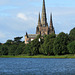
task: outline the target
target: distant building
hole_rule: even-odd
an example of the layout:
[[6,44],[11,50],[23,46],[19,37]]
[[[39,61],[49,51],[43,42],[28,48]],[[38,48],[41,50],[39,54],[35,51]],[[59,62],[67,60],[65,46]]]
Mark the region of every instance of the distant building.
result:
[[39,15],[38,20],[38,24],[36,28],[36,34],[27,34],[27,33],[26,31],[25,40],[25,44],[28,44],[29,42],[34,40],[37,36],[38,35],[40,34],[41,36],[46,35],[53,33],[55,33],[54,26],[53,28],[52,16],[52,12],[50,15],[50,25],[48,26],[46,14],[45,1],[46,0],[43,0],[42,14],[41,19],[40,16],[40,12]]
[[27,44],[31,41],[32,41],[36,38],[38,34],[27,34],[27,33],[26,31],[25,40],[25,44]]

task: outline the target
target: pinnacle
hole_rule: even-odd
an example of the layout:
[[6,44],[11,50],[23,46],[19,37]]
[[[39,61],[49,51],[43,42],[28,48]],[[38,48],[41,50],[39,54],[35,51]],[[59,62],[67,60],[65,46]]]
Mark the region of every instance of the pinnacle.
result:
[[52,12],[50,15],[50,25],[52,25]]
[[50,15],[50,29],[54,30],[53,29],[53,25],[52,18],[52,12]]
[[41,25],[40,14],[39,12],[38,24],[39,25]]
[[38,20],[40,23],[40,12],[39,15],[39,20]]

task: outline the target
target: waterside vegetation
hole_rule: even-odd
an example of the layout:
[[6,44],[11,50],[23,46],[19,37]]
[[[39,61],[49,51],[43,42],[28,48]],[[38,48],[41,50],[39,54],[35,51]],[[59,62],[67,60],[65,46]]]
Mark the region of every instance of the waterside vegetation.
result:
[[[57,35],[56,34],[44,35],[42,38],[41,35],[38,35],[35,40],[34,40],[28,44],[25,44],[24,41],[21,41],[22,37],[15,37],[14,40],[7,40],[4,44],[0,43],[0,57],[5,57],[3,58],[7,57],[6,58],[12,57],[10,58],[75,58],[75,28],[74,28],[69,32],[71,33],[67,34],[63,32],[62,32]],[[41,41],[38,40],[40,37]]]
[[29,56],[27,55],[19,55],[15,56],[11,55],[4,55],[0,56],[0,58],[75,58],[75,55],[70,54],[68,55],[58,55],[52,56],[40,55]]

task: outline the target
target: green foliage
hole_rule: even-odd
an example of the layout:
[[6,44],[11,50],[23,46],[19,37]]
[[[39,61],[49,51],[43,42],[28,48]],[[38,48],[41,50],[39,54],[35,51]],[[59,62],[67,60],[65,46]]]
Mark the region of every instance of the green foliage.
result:
[[15,44],[13,44],[8,47],[9,51],[9,55],[15,55],[15,52],[18,46]]
[[53,44],[56,37],[56,35],[52,33],[53,34],[48,35],[44,37],[44,43],[42,44],[40,50],[39,48],[40,53],[48,55],[53,55],[54,54],[53,51]]
[[60,33],[59,34],[56,38],[54,42],[53,51],[55,55],[60,55],[68,53],[67,46],[67,45],[69,41],[69,39],[68,34],[66,34],[62,32]]
[[8,46],[4,45],[1,45],[0,48],[0,55],[8,55]]
[[[7,40],[6,43],[2,44],[1,42],[0,45],[0,56],[3,55],[23,55],[21,54],[25,55],[23,54],[28,55],[36,55],[41,54],[50,56],[48,55],[59,55],[66,54],[70,53],[75,54],[75,40],[74,42],[75,38],[75,28],[73,28],[70,32],[70,34],[69,35],[62,32],[58,34],[57,38],[56,35],[52,33],[52,34],[42,36],[40,35],[37,36],[36,39],[35,39],[28,44],[25,45],[24,41],[21,41],[22,37],[15,37],[14,40]],[[40,38],[40,42],[39,40]]]
[[14,43],[20,44],[19,43],[22,41],[20,40],[24,37],[15,37],[14,39]]
[[22,54],[24,55],[18,55],[14,56],[10,55],[4,55],[0,56],[0,58],[75,58],[75,55],[73,54],[62,55],[52,56],[42,55],[38,55],[30,56],[26,55]]
[[31,44],[30,43],[26,45],[22,48],[24,49],[22,53],[23,54],[31,55]]
[[16,49],[15,51],[15,55],[19,55],[22,54],[22,53],[24,49],[25,44],[23,43],[19,43],[19,44]]
[[71,54],[75,54],[75,41],[74,41],[70,43],[69,43],[67,47],[68,47],[68,49]]
[[72,41],[74,41],[75,39],[75,28],[73,28],[70,32],[69,34],[71,42]]
[[1,42],[0,44],[1,46]]
[[[36,39],[31,42],[31,55],[35,55],[39,54],[39,50],[40,46],[43,42],[40,35],[38,35]],[[40,42],[39,40],[40,37]]]
[[7,40],[5,44],[10,45],[14,42],[11,40]]

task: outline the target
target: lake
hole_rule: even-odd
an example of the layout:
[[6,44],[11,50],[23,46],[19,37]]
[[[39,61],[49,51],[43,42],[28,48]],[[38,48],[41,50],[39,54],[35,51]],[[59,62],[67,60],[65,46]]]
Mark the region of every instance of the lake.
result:
[[47,59],[43,58],[0,58],[0,75],[75,75],[75,59],[49,59],[45,58]]

